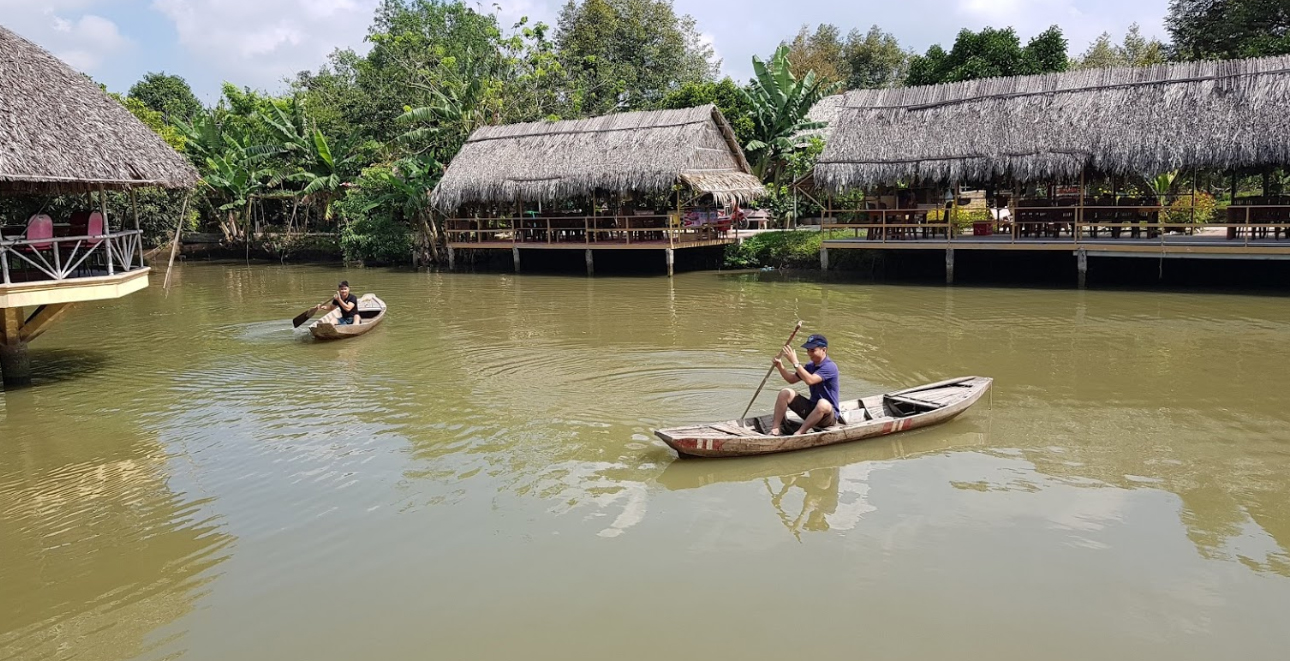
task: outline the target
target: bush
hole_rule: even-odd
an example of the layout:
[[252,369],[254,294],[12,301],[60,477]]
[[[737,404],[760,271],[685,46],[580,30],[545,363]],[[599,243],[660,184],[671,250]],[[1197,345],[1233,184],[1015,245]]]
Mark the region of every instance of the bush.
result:
[[[1214,197],[1204,192],[1197,192],[1195,202],[1194,223],[1201,224],[1218,221],[1225,216],[1225,209],[1220,209]],[[1172,224],[1192,224],[1192,200],[1188,197],[1179,196],[1173,201],[1164,212],[1164,222]]]
[[819,263],[819,254],[824,234],[817,231],[782,231],[760,233],[745,239],[742,243],[727,245],[724,264],[728,268],[754,268],[763,267],[786,268],[808,268],[817,267]]
[[341,230],[340,246],[346,260],[380,264],[405,264],[411,262],[412,248],[412,232],[393,202],[387,176],[392,171],[387,165],[377,165],[366,169],[341,201],[337,201],[335,209],[345,222]]
[[412,241],[411,233],[405,224],[392,218],[387,214],[376,213],[364,215],[345,224],[341,231],[340,246],[346,260],[380,264],[400,264],[409,263],[411,259]]

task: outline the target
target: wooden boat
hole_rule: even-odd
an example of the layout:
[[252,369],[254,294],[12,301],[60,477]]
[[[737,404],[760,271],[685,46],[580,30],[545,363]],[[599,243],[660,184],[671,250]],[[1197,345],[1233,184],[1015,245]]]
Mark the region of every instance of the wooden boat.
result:
[[788,435],[801,426],[802,420],[790,411],[784,425],[784,435],[772,436],[767,433],[773,419],[770,414],[738,420],[658,430],[653,432],[682,457],[722,457],[760,455],[831,445],[891,434],[938,424],[954,418],[979,400],[992,386],[992,378],[969,376],[843,402],[841,407],[846,423],[796,436]]
[[368,332],[374,328],[384,319],[387,309],[386,304],[375,295],[368,293],[358,299],[358,309],[357,313],[361,318],[361,323],[349,325],[336,325],[341,315],[339,309],[334,309],[307,327],[314,338],[321,340],[334,340],[354,337]]

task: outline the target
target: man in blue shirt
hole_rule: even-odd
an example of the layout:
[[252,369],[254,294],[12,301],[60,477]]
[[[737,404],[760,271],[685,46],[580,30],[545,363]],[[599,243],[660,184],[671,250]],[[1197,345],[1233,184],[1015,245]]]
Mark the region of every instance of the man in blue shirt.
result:
[[[811,362],[804,365],[798,359],[796,352],[791,346],[785,345],[782,352],[772,361],[782,377],[788,384],[805,383],[810,387],[810,398],[805,397],[789,387],[780,391],[775,407],[770,435],[780,435],[787,410],[792,410],[804,420],[804,424],[797,430],[796,435],[836,425],[838,421],[839,401],[839,374],[837,366],[827,355],[828,342],[824,335],[812,334],[803,345]],[[791,370],[786,367],[783,357],[787,357]]]

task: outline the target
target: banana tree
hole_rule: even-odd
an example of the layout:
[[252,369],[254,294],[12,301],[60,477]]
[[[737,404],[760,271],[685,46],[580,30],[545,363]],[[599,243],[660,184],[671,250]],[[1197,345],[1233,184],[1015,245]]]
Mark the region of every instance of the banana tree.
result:
[[345,175],[353,170],[358,160],[358,154],[347,144],[341,144],[334,150],[325,135],[316,127],[310,127],[308,118],[300,104],[292,100],[287,110],[274,103],[271,113],[261,113],[261,119],[274,137],[276,144],[265,152],[285,157],[289,162],[287,170],[281,173],[282,180],[296,182],[302,185],[301,195],[306,202],[314,205],[325,220],[332,220],[334,203],[340,197]]
[[808,112],[820,99],[837,91],[841,83],[827,84],[810,71],[799,81],[791,71],[787,46],[780,46],[767,64],[757,57],[753,58],[755,77],[747,87],[740,89],[740,94],[753,110],[751,116],[754,126],[754,137],[744,147],[754,162],[754,170],[765,182],[778,184],[790,154],[810,145],[810,137],[806,132],[822,128],[827,124],[808,119]]

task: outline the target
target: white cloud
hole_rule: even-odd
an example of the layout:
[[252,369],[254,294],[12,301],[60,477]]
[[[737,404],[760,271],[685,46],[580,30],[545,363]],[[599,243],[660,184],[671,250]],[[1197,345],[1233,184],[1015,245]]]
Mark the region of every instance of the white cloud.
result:
[[123,35],[115,22],[105,17],[83,12],[96,4],[95,0],[52,0],[38,4],[17,0],[0,0],[0,16],[4,17],[4,25],[47,49],[76,69],[91,74],[99,72],[110,59],[130,48],[134,44]]
[[54,17],[54,29],[63,39],[64,47],[55,47],[54,54],[78,70],[85,72],[94,72],[103,64],[104,60],[130,46],[130,41],[122,36],[116,24],[112,21],[96,15],[87,14],[74,21]]
[[152,7],[174,23],[180,45],[211,68],[212,73],[237,84],[272,90],[279,88],[282,80],[302,70],[317,69],[336,48],[361,49],[378,0],[153,0]]

